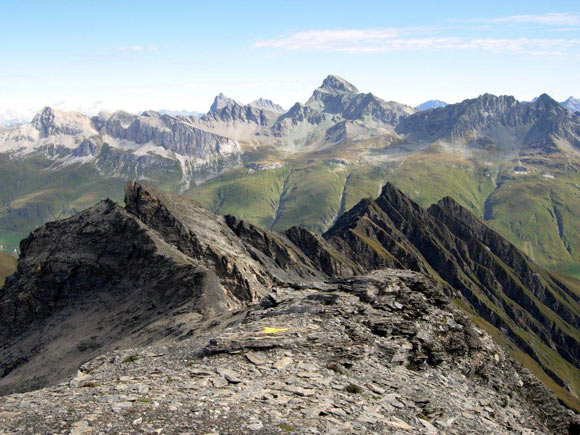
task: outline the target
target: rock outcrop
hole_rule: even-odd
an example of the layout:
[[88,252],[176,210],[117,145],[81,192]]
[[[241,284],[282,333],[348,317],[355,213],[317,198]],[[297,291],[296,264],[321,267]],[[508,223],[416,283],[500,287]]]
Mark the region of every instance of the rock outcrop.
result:
[[[126,185],[125,208],[107,200],[69,219],[46,224],[21,243],[21,256],[16,273],[8,279],[0,297],[1,374],[0,391],[38,387],[71,372],[79,360],[128,340],[140,330],[162,316],[185,310],[206,315],[215,314],[257,303],[265,297],[275,283],[291,283],[299,285],[308,280],[317,280],[326,277],[299,248],[282,235],[276,235],[230,217],[223,218],[213,215],[194,202],[131,182]],[[70,336],[86,335],[88,331],[96,345],[79,351]],[[76,311],[86,311],[86,315],[69,320],[79,328],[77,332],[63,329],[57,319],[69,318]],[[56,341],[67,350],[58,352],[53,349]],[[35,357],[33,349],[44,349]]]
[[186,340],[145,348],[120,350],[100,356],[84,364],[69,382],[34,392],[3,397],[0,407],[5,432],[52,432],[56,430],[116,432],[152,431],[209,433],[338,433],[367,432],[457,433],[480,432],[499,434],[509,432],[574,433],[579,419],[561,406],[528,371],[518,366],[481,330],[472,326],[464,314],[450,306],[440,286],[425,276],[407,271],[385,270],[355,277],[326,279],[301,288],[274,286],[266,303],[223,315],[210,324],[191,324],[182,331]]
[[280,113],[284,113],[285,109],[281,106],[280,105],[273,102],[272,100],[263,98],[259,98],[259,99],[253,101],[248,104],[251,106],[253,106],[258,108]]
[[[365,200],[342,216],[324,238],[297,227],[282,233],[272,233],[231,216],[214,216],[195,202],[132,182],[126,185],[124,209],[108,199],[71,218],[44,225],[22,242],[18,268],[0,291],[0,394],[49,388],[3,397],[0,406],[4,431],[17,432],[91,431],[116,432],[157,430],[235,433],[294,431],[298,433],[344,431],[480,432],[501,433],[512,431],[574,433],[580,423],[576,414],[560,405],[554,395],[451,302],[463,299],[495,326],[511,329],[515,341],[518,327],[556,349],[562,358],[576,358],[577,345],[562,326],[575,320],[561,301],[572,297],[561,284],[559,290],[524,255],[449,198],[424,211],[391,185],[386,185],[377,201]],[[542,307],[534,311],[524,297],[553,310],[560,318],[548,324]],[[496,306],[495,317],[481,307],[483,298]],[[534,358],[534,349],[525,349]]]
[[[340,217],[336,223],[324,236],[339,251],[369,270],[391,267],[406,268],[422,272],[444,282],[449,294],[459,291],[472,308],[485,320],[504,332],[520,349],[536,360],[555,381],[573,391],[570,373],[580,374],[580,343],[577,333],[580,323],[580,296],[533,262],[513,245],[490,228],[477,217],[450,198],[445,198],[427,210],[421,208],[388,182],[376,200],[364,200]],[[560,364],[554,365],[553,360],[558,360]]]

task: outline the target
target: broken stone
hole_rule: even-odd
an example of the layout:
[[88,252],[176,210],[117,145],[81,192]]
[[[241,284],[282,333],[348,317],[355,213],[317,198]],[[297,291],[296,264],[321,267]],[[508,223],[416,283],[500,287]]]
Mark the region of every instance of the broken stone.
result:
[[248,360],[255,365],[258,366],[266,364],[267,360],[264,355],[257,352],[247,352],[245,355]]
[[283,357],[275,362],[273,365],[274,368],[280,371],[284,370],[285,369],[290,365],[294,362],[293,361],[292,358],[288,357]]

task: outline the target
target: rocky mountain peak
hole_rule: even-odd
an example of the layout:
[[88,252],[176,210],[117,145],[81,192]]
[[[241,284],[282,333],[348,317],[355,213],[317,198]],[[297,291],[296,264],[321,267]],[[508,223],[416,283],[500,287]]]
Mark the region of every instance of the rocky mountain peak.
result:
[[543,93],[536,99],[534,103],[537,108],[540,108],[548,111],[554,109],[560,109],[561,105],[546,93]]
[[46,106],[37,113],[32,120],[32,125],[37,129],[42,132],[46,132],[53,124],[55,119],[55,112],[53,108]]
[[268,110],[280,113],[284,113],[285,109],[281,106],[275,103],[271,100],[263,98],[259,98],[259,99],[253,101],[248,105],[261,109]]
[[154,118],[158,118],[162,116],[163,115],[159,112],[152,110],[146,110],[141,113],[141,116],[145,117]]
[[490,93],[486,93],[481,95],[475,99],[471,100],[466,100],[466,102],[471,102],[480,107],[484,109],[490,109],[495,110],[513,106],[519,102],[514,97],[509,95],[502,95],[498,96]]
[[334,75],[328,75],[324,80],[322,84],[318,89],[328,92],[335,93],[341,93],[358,94],[359,90],[353,85],[344,79],[338,76]]
[[439,108],[447,106],[447,103],[443,101],[439,100],[429,100],[425,102],[420,104],[415,108],[419,111],[423,111],[426,110]]
[[377,201],[385,201],[393,206],[398,209],[402,209],[404,208],[409,210],[413,209],[417,210],[421,209],[413,201],[393,184],[392,182],[387,182],[383,187]]
[[[283,109],[269,100],[262,99],[257,101],[257,105],[251,104],[244,105],[220,93],[215,99],[208,113],[201,117],[201,121],[207,121],[211,123],[223,123],[231,125],[234,124],[258,127],[258,128],[271,125]],[[258,107],[260,106],[268,106],[266,107]]]
[[216,113],[226,108],[238,105],[238,104],[234,99],[227,97],[222,93],[216,96],[210,108],[210,113]]
[[560,103],[561,105],[569,111],[573,113],[580,111],[580,99],[575,98],[571,96],[568,99]]
[[51,135],[56,135],[61,134],[74,136],[80,134],[84,134],[88,136],[92,135],[96,133],[92,127],[90,119],[84,114],[77,112],[66,112],[57,110],[47,106],[40,110],[34,117],[31,123],[32,126],[39,131],[41,138],[45,138]]

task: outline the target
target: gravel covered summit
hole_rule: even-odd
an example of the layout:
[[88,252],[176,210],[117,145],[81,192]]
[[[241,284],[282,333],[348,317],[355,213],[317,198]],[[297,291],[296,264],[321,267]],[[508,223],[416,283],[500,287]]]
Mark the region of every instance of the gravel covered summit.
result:
[[331,433],[508,433],[566,433],[573,426],[573,413],[564,409],[527,371],[517,366],[484,332],[472,326],[460,311],[450,308],[438,284],[412,272],[387,270],[353,278],[328,279],[305,288],[276,287],[262,305],[219,316],[205,331],[191,331],[192,337],[168,345],[109,352],[83,365],[71,381],[34,392],[4,397],[0,406],[4,433],[56,432],[87,433]]

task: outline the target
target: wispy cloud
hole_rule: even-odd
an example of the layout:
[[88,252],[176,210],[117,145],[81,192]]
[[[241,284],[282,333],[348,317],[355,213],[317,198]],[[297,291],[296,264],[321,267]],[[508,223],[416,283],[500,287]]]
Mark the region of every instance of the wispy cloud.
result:
[[503,17],[487,20],[486,21],[497,23],[535,24],[538,24],[554,26],[580,26],[580,14],[576,13],[546,13],[548,14],[530,15],[516,15]]
[[563,55],[571,49],[580,47],[580,39],[548,38],[472,38],[448,36],[435,36],[425,35],[420,32],[407,29],[368,29],[348,30],[318,30],[304,31],[273,39],[256,41],[255,47],[291,50],[307,50],[333,52],[356,53],[411,51],[466,50],[481,50],[498,53],[503,52],[517,53],[533,55]]
[[133,45],[131,46],[123,46],[117,47],[116,46],[115,51],[126,52],[134,52],[153,51],[158,51],[160,48],[156,45],[146,45],[148,46],[140,45]]

